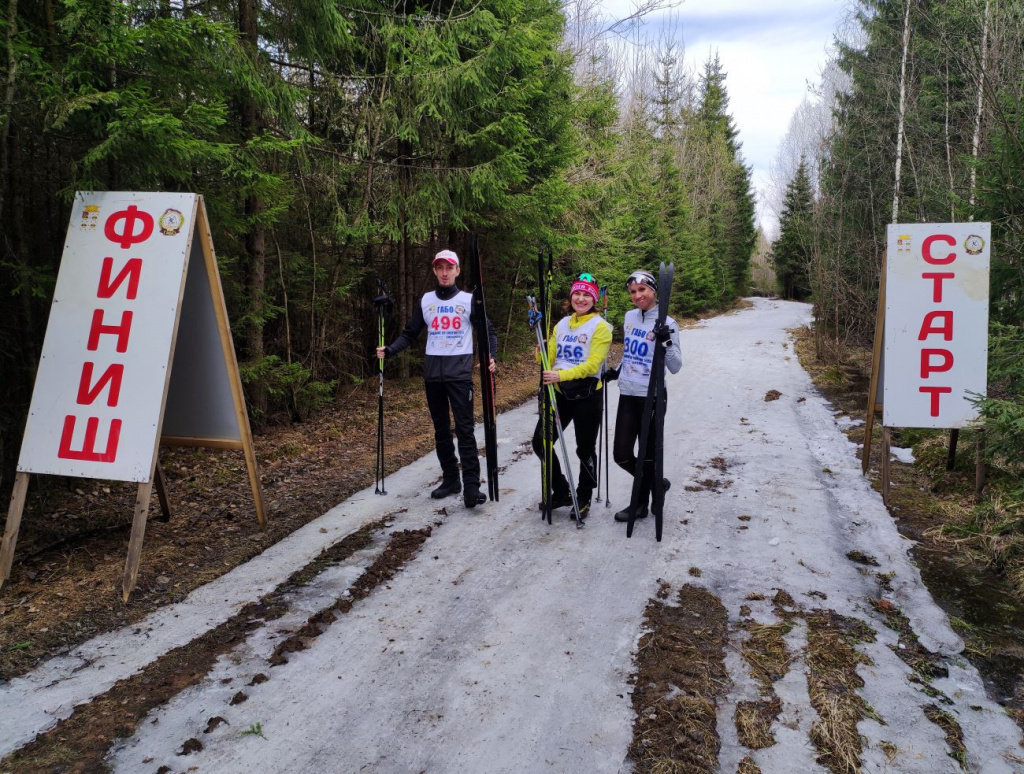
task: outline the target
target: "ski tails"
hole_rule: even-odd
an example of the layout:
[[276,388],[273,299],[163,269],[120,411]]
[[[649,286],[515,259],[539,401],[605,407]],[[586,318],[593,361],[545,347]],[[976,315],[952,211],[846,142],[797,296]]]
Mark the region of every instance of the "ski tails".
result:
[[[663,432],[666,403],[665,380],[665,347],[655,346],[649,384],[644,407],[636,465],[630,503],[630,518],[627,524],[627,538],[631,538],[642,499],[646,499],[647,493],[643,491],[643,475],[645,463],[651,463],[653,467],[653,476],[651,496],[651,511],[655,518],[656,541],[662,540],[664,495],[663,460]],[[657,324],[664,325],[668,312],[674,275],[674,265],[661,263],[659,270],[658,293],[659,306]]]
[[496,426],[495,385],[494,375],[490,369],[490,361],[494,354],[491,350],[487,321],[482,262],[479,257],[476,233],[471,233],[469,237],[469,247],[470,269],[475,285],[473,293],[473,319],[476,336],[480,373],[481,397],[485,439],[486,469],[489,500],[499,501],[498,467]]

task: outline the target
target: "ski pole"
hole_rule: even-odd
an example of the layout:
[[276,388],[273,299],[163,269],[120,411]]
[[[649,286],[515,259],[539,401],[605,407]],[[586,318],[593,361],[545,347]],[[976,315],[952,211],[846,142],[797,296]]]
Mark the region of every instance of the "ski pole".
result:
[[[556,429],[558,433],[565,471],[573,503],[574,515],[578,529],[584,527],[584,522],[580,516],[580,512],[566,444],[564,436],[564,429],[561,423],[553,384],[547,384],[546,386],[555,417]],[[527,300],[530,308],[529,317],[531,327],[535,331],[540,349],[541,363],[543,371],[550,370],[549,360],[541,331],[538,324],[542,318],[542,314],[538,308],[534,297],[528,295]]]
[[[378,358],[379,389],[378,394],[378,418],[375,481],[375,494],[382,495],[387,495],[384,482],[385,474],[385,462],[384,455],[385,449],[384,426],[384,358]],[[392,307],[392,302],[386,286],[382,280],[378,278],[378,296],[374,299],[373,304],[377,311],[378,323],[378,348],[385,347],[385,317]]]
[[[596,477],[597,489],[596,502],[602,502],[601,491],[602,477],[601,473],[602,461],[602,437],[606,448],[607,444],[607,383],[603,383],[602,387],[604,406],[604,410],[602,418],[599,425],[599,433],[597,447],[597,464]],[[600,287],[599,298],[603,302],[602,311],[602,317],[606,316],[607,305],[608,301],[607,296],[607,285]],[[607,490],[608,486],[607,473],[605,476],[605,486]],[[610,499],[608,492],[606,491],[606,499]],[[603,376],[603,367],[601,376]]]

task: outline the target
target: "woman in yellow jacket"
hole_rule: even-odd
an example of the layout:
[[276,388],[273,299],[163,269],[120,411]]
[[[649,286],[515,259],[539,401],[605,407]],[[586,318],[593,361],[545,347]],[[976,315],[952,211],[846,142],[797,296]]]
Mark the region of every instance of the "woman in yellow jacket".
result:
[[[596,447],[602,414],[602,376],[612,337],[611,327],[596,311],[599,289],[591,274],[582,274],[572,285],[570,298],[571,314],[558,322],[547,342],[550,370],[542,372],[542,383],[555,385],[556,401],[562,429],[573,423],[580,469],[576,491],[581,519],[589,514],[592,494],[597,482]],[[572,506],[572,500],[568,482],[561,468],[557,455],[552,455],[553,508]],[[538,421],[532,443],[535,453],[543,459],[544,447],[542,421]]]

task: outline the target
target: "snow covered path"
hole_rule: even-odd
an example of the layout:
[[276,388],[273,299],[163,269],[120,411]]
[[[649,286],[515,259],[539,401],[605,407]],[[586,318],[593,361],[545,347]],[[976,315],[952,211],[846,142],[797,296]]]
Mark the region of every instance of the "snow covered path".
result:
[[[629,679],[645,606],[662,582],[703,587],[720,599],[734,628],[745,605],[757,623],[776,622],[770,599],[781,588],[801,606],[828,609],[869,622],[878,637],[858,647],[871,661],[857,670],[867,685],[860,692],[880,719],[861,721],[864,771],[958,772],[940,728],[925,718],[921,706],[931,702],[893,651],[899,637],[868,604],[880,595],[904,611],[923,646],[944,656],[950,674],[931,683],[953,702],[944,708],[961,724],[970,772],[1019,771],[1020,733],[1003,711],[986,697],[977,671],[956,655],[963,646],[922,584],[890,517],[861,474],[855,452],[797,361],[786,331],[808,321],[809,306],[757,299],[752,310],[717,318],[682,332],[683,371],[669,378],[665,471],[674,484],[667,497],[664,542],[655,543],[652,520],[641,521],[630,541],[611,515],[628,501],[628,476],[612,468],[612,508],[596,502],[585,530],[575,530],[564,509],[548,527],[537,513],[539,466],[527,446],[537,414],[530,404],[500,417],[501,500],[467,512],[458,499],[431,501],[428,492],[436,473],[432,454],[389,478],[387,501],[364,491],[309,526],[308,534],[333,540],[388,509],[408,509],[394,516],[391,530],[441,523],[407,567],[278,667],[268,668],[266,658],[286,632],[338,598],[358,574],[355,565],[328,570],[293,600],[294,613],[253,633],[203,681],[153,712],[108,760],[117,771],[284,772],[626,772],[633,723]],[[753,752],[739,744],[732,718],[736,703],[758,697],[754,681],[734,651],[725,657],[732,684],[718,708],[721,772],[732,772],[748,754],[765,772],[821,772],[807,734],[817,715],[810,705],[803,661],[799,656],[775,688],[783,703],[774,746]],[[871,555],[881,564],[869,572],[846,557],[851,550]],[[245,689],[245,703],[228,703],[259,672],[271,679]],[[177,756],[189,738],[200,738],[204,749]],[[789,634],[795,651],[807,640],[799,625]],[[893,574],[889,591],[880,591],[875,572]],[[207,721],[216,715],[229,721],[206,734]],[[736,651],[745,633],[733,628],[729,645]],[[709,479],[721,482],[715,487],[685,487]],[[75,674],[88,681],[89,666]],[[769,389],[782,395],[766,402]]]

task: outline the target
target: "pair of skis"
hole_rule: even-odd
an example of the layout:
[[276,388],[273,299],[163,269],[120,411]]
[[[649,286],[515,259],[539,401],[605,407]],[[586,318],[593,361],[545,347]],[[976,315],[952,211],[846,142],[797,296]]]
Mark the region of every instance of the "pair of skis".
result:
[[[658,542],[662,541],[663,523],[663,509],[665,493],[663,471],[663,431],[666,406],[665,377],[665,346],[655,345],[654,352],[639,441],[639,446],[630,503],[630,516],[627,526],[627,538],[631,538],[638,511],[647,504],[641,503],[641,499],[646,499],[646,494],[643,490],[643,470],[648,458],[648,449],[653,435],[654,446],[653,475],[651,498],[651,511],[655,519],[655,535]],[[658,296],[659,307],[656,327],[664,326],[670,301],[674,274],[674,264],[666,264],[662,262],[659,267]]]
[[471,279],[476,283],[473,293],[473,313],[471,317],[476,335],[480,374],[482,412],[484,428],[488,494],[490,501],[499,500],[495,391],[494,375],[490,369],[490,362],[493,355],[490,348],[490,340],[487,321],[482,262],[479,257],[476,233],[471,233],[469,237],[469,254]]
[[[544,445],[545,457],[542,461],[542,477],[543,485],[542,502],[544,506],[542,516],[550,524],[552,520],[552,505],[553,441],[554,433],[557,432],[562,456],[562,462],[573,504],[573,513],[577,529],[584,527],[585,523],[581,516],[567,448],[564,437],[564,429],[560,419],[553,384],[542,385],[542,436]],[[536,335],[540,351],[542,371],[551,370],[546,345],[541,327],[545,317],[534,296],[527,296],[530,326]]]

